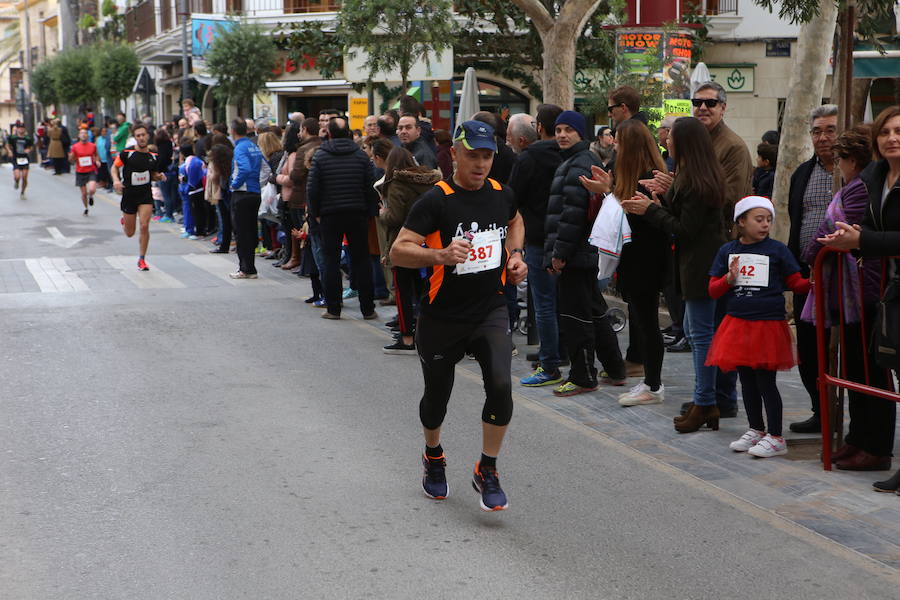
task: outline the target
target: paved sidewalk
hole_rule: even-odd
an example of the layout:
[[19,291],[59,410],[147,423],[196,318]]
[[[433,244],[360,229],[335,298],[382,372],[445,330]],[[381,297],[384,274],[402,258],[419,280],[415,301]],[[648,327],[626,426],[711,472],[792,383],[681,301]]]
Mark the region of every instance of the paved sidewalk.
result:
[[[551,387],[529,388],[518,385],[518,379],[532,372],[525,353],[537,349],[525,345],[524,336],[516,335],[520,355],[513,362],[514,391],[638,451],[780,516],[894,568],[900,568],[900,496],[872,491],[871,482],[888,477],[892,472],[857,473],[837,471],[825,472],[818,460],[818,436],[793,434],[786,429],[790,422],[807,418],[810,414],[808,397],[795,370],[779,374],[778,383],[784,402],[784,424],[787,438],[793,444],[788,457],[759,459],[730,451],[727,445],[748,429],[743,406],[735,419],[721,419],[719,431],[702,430],[692,434],[677,434],[671,422],[683,402],[690,400],[693,387],[693,370],[690,353],[665,353],[663,371],[666,399],[663,404],[625,408],[618,405],[617,396],[629,388],[602,386],[595,392],[567,398],[553,397]],[[627,329],[618,335],[623,352],[627,345]],[[678,498],[673,498],[673,515],[677,514]],[[640,379],[632,378],[628,386],[638,383]],[[894,461],[894,468],[900,467],[900,461]]]

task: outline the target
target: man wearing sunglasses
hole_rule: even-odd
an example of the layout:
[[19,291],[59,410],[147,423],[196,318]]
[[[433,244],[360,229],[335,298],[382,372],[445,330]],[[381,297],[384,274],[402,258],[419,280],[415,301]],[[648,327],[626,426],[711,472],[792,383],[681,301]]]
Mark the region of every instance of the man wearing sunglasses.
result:
[[692,97],[693,116],[702,122],[710,133],[715,153],[723,167],[726,177],[726,189],[724,213],[726,224],[726,230],[730,231],[734,204],[743,197],[751,194],[751,184],[753,165],[747,145],[739,136],[724,123],[724,117],[726,110],[726,92],[720,84],[712,81],[701,84]]
[[638,119],[646,125],[648,121],[647,115],[640,110],[640,95],[637,90],[629,86],[621,86],[611,91],[608,98],[608,104],[607,108],[611,123],[614,129],[623,122],[630,119]]

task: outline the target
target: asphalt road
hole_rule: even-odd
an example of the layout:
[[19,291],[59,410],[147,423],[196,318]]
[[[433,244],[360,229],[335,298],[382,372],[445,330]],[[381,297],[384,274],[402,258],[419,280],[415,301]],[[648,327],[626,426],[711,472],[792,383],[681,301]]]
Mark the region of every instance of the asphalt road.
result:
[[422,385],[417,359],[381,354],[387,335],[378,323],[360,321],[351,301],[339,323],[318,318],[320,311],[302,303],[309,283],[261,264],[261,280],[233,282],[224,277],[235,258],[207,255],[208,244],[179,239],[175,227],[154,224],[146,275],[134,269],[137,241],[121,235],[117,201],[103,197],[85,219],[71,176],[54,177],[35,168],[26,201],[12,191],[10,170],[0,169],[0,363],[0,599],[536,598],[684,599],[753,598],[897,598],[898,572],[668,466],[520,396],[499,467],[511,507],[503,513],[482,514],[468,479],[480,449],[481,388],[475,363],[460,364],[444,434],[451,494],[444,503],[427,500],[420,491],[422,442],[417,407]]

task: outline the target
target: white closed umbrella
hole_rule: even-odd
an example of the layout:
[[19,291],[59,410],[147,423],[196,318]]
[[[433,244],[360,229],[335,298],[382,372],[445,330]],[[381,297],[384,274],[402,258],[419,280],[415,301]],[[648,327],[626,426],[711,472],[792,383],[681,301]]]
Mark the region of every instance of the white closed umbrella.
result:
[[690,80],[691,88],[691,97],[695,94],[699,86],[704,83],[712,80],[710,73],[705,63],[699,62],[693,69]]
[[471,120],[472,116],[480,110],[478,83],[475,69],[472,67],[468,67],[465,72],[459,106],[456,118],[456,126],[467,120]]

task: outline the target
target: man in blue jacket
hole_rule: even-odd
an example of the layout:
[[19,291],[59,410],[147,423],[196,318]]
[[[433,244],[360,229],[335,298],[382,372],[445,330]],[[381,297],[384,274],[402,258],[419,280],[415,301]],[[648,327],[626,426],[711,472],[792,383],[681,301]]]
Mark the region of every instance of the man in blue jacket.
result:
[[258,242],[257,218],[261,200],[260,173],[263,156],[259,148],[247,136],[248,132],[247,123],[243,119],[237,118],[232,121],[231,134],[235,144],[230,187],[232,194],[232,224],[235,235],[239,265],[238,271],[228,275],[234,279],[254,279],[258,277],[254,261],[255,257],[254,253]]
[[312,158],[307,181],[307,202],[310,218],[315,218],[321,227],[322,246],[325,259],[325,295],[328,304],[324,319],[340,319],[342,286],[339,264],[343,237],[347,238],[352,268],[359,295],[360,309],[365,319],[375,319],[373,280],[368,248],[368,219],[377,213],[377,194],[373,187],[374,181],[373,165],[367,155],[352,139],[352,134],[346,117],[332,117],[327,124],[327,139]]

